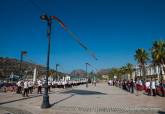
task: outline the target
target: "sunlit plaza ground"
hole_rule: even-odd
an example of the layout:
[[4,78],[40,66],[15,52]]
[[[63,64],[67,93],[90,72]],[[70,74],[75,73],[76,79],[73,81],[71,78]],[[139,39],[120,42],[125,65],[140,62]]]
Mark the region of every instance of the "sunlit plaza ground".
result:
[[90,84],[88,88],[87,89],[85,85],[81,85],[76,87],[64,89],[60,89],[56,88],[51,90],[49,94],[51,107],[47,109],[41,109],[42,97],[42,95],[38,95],[36,91],[34,91],[34,93],[28,97],[23,97],[19,94],[9,92],[5,93],[0,93],[0,114],[118,114],[122,113],[127,114],[164,114],[165,112],[165,99],[164,97],[156,96],[156,97],[144,95],[142,91],[139,96],[130,93],[125,91],[120,88],[113,86],[109,86],[105,83],[99,83],[96,87]]

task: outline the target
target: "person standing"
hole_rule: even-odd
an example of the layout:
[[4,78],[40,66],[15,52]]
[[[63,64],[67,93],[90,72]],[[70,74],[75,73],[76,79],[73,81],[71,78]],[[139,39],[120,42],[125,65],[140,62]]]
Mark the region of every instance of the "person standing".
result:
[[154,96],[156,96],[156,87],[155,82],[151,77],[151,87],[153,95]]
[[33,90],[33,86],[32,81],[29,80],[28,83],[29,93],[32,94]]
[[93,81],[95,88],[96,86],[96,80]]
[[109,80],[108,83],[109,86],[113,85],[112,84],[112,80]]
[[133,93],[134,93],[134,83],[133,79],[131,79],[130,86],[130,92]]
[[24,87],[23,85],[24,89],[23,96],[29,97],[28,96],[28,81],[26,79],[24,82]]
[[148,79],[145,83],[145,90],[148,96],[149,94],[150,96],[150,83]]
[[65,89],[65,85],[66,85],[65,81],[62,81],[63,89]]
[[20,79],[17,83],[18,88],[17,89],[17,94],[21,94],[22,92],[21,82]]
[[142,81],[138,79],[137,78],[136,85],[136,96],[140,95],[139,94],[139,91],[143,90],[142,89]]
[[131,81],[127,80],[126,85],[127,91],[130,92],[130,82]]
[[42,81],[40,80],[37,81],[38,89],[38,94],[42,94]]

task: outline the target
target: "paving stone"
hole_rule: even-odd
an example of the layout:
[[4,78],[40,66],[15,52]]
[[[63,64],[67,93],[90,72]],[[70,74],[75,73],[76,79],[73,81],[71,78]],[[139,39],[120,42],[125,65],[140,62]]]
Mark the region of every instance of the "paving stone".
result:
[[[163,114],[165,111],[165,98],[157,96],[158,97],[147,96],[142,93],[138,96],[135,95],[116,87],[108,86],[105,84],[99,84],[95,87],[90,85],[87,89],[84,85],[69,89],[54,89],[49,95],[51,105],[52,104],[53,104],[51,108],[47,109],[42,109],[40,108],[42,101],[42,96],[33,97],[33,95],[32,94],[32,98],[23,99],[21,95],[15,94],[11,94],[9,93],[0,95],[0,103],[5,101],[14,101],[3,104],[0,105],[4,109],[0,108],[1,111],[5,109],[5,110],[11,113],[22,114],[26,114],[30,113],[37,114],[122,114]],[[8,108],[9,107],[14,107],[12,108],[6,109]],[[21,99],[23,100],[15,100],[17,99]]]
[[15,108],[9,107],[0,107],[0,110],[4,110],[8,112],[3,114],[33,114],[29,112],[28,111]]

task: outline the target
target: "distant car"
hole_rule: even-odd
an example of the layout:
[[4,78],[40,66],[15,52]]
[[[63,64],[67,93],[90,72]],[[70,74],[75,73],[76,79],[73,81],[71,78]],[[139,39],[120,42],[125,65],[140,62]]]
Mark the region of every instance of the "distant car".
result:
[[165,84],[161,85],[160,85],[156,87],[156,91],[157,95],[164,96],[165,96]]

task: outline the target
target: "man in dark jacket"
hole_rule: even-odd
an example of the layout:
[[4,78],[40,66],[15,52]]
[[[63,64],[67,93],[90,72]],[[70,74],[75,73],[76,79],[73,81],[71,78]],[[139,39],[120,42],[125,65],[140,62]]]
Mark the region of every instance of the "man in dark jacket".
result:
[[133,93],[134,93],[134,84],[133,79],[131,79],[130,86],[130,92]]

